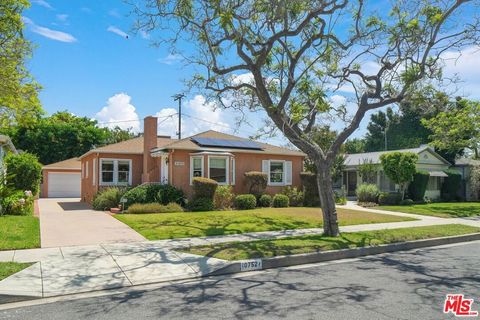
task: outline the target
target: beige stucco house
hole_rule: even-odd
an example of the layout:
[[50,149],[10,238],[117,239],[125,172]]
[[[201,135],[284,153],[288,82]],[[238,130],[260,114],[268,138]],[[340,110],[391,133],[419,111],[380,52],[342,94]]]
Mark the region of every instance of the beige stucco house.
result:
[[398,190],[398,186],[393,183],[383,172],[380,160],[380,156],[383,154],[396,151],[401,152],[411,152],[418,155],[417,169],[430,172],[430,176],[425,196],[431,199],[436,199],[440,198],[440,193],[442,182],[447,175],[444,171],[448,169],[451,165],[447,160],[442,157],[431,147],[427,145],[423,145],[417,148],[364,153],[352,154],[346,155],[345,162],[345,170],[340,180],[336,181],[335,188],[344,188],[348,196],[355,196],[355,190],[362,180],[358,172],[358,166],[368,161],[377,167],[376,176],[376,183],[380,190],[386,192],[392,192]]

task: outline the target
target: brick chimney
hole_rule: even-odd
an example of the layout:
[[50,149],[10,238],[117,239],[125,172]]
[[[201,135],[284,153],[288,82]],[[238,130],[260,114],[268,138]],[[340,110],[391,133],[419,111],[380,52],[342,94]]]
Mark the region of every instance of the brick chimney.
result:
[[144,153],[143,158],[143,165],[142,182],[152,182],[151,177],[151,172],[155,169],[156,163],[155,159],[151,156],[150,152],[153,148],[157,147],[157,117],[149,116],[144,119],[144,144],[143,149]]

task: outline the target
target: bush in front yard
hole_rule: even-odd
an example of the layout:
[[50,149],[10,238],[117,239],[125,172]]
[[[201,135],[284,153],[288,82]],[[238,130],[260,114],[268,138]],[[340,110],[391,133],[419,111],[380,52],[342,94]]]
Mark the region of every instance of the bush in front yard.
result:
[[168,213],[183,212],[183,208],[178,204],[174,202],[164,205],[157,203],[137,204],[133,204],[129,207],[127,212],[131,214],[154,213]]
[[267,186],[268,181],[268,177],[266,173],[254,171],[249,171],[251,172],[247,172],[244,174],[245,180],[245,184],[249,193],[255,195],[256,198],[258,198],[264,193]]
[[365,203],[371,202],[376,203],[378,202],[378,198],[380,194],[380,190],[378,188],[375,184],[361,184],[357,187],[356,191],[357,201],[360,202],[367,202]]
[[258,206],[261,207],[271,207],[272,203],[272,197],[270,195],[266,194],[265,194],[261,196],[258,201]]
[[218,186],[215,192],[214,199],[214,205],[215,209],[222,210],[223,210],[231,208],[233,202],[234,196],[234,194],[231,186]]
[[214,207],[213,200],[208,198],[194,198],[188,202],[187,207],[190,211],[210,211],[214,210]]
[[238,209],[243,210],[254,209],[256,206],[256,199],[255,195],[251,194],[241,194],[243,195],[238,195],[235,199],[235,207]]
[[391,193],[386,192],[382,192],[379,196],[378,199],[378,203],[381,205],[397,205],[401,202],[402,198],[402,194],[398,192],[389,192]]
[[112,187],[108,187],[110,188],[101,189],[95,196],[92,203],[93,210],[108,210],[116,207],[120,204],[120,200],[127,190],[124,188]]
[[301,206],[303,205],[304,197],[303,192],[299,190],[295,187],[288,186],[286,187],[285,187],[282,193],[288,197],[289,199],[289,205],[294,207]]
[[445,173],[449,176],[445,178],[441,188],[441,198],[445,201],[460,200],[459,191],[460,193],[462,180],[461,174],[455,170],[446,170]]
[[314,173],[308,172],[303,172],[299,174],[303,185],[304,205],[310,207],[316,207],[320,206],[320,202],[318,189],[316,177]]
[[425,171],[417,171],[414,176],[413,180],[409,185],[408,190],[410,199],[414,201],[423,201],[425,196],[425,193],[427,189],[428,182],[430,177],[429,172]]
[[4,198],[0,199],[0,203],[2,210],[1,214],[14,215],[29,215],[29,216],[33,215],[33,207],[34,199],[31,193],[17,190]]
[[34,195],[38,194],[40,184],[42,175],[42,165],[38,162],[38,158],[34,155],[29,153],[23,153],[15,154],[11,153],[6,156],[4,160],[8,172],[7,179],[7,183],[17,190],[26,191],[26,190],[31,191]]
[[276,194],[273,198],[273,207],[278,208],[289,207],[289,199],[286,195],[282,194]]
[[169,185],[155,184],[143,184],[129,190],[122,196],[128,201],[124,204],[127,209],[130,205],[138,203],[151,203],[156,202],[165,205],[172,202],[175,202],[181,205],[185,204],[184,203],[184,195],[182,190],[178,189],[173,186]]
[[209,199],[213,201],[213,200],[218,184],[215,180],[207,178],[201,177],[196,177],[192,179],[193,189],[193,197],[194,199],[199,198],[205,198]]

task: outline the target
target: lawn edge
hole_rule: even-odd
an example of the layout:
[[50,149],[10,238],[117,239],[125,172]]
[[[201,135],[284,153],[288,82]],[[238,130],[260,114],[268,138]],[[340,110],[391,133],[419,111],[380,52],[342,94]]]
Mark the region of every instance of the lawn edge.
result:
[[[230,261],[232,263],[207,275],[214,276],[250,271],[292,266],[337,260],[355,258],[372,255],[417,249],[465,242],[475,241],[480,240],[480,233],[472,233],[463,235],[425,239],[372,246],[349,249],[332,250],[320,252],[298,254],[294,255],[278,256],[269,258],[265,258]],[[242,270],[241,266],[247,262],[253,262],[260,267],[254,269]]]

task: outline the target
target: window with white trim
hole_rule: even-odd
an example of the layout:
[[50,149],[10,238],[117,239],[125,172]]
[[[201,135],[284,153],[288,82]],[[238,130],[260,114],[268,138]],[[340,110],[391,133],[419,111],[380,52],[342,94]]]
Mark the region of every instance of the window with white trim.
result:
[[270,184],[282,184],[282,186],[285,182],[285,168],[284,166],[285,162],[283,161],[275,161],[271,160],[270,162],[269,169],[269,180]]
[[100,185],[127,185],[131,184],[131,160],[115,159],[100,159]]
[[203,158],[201,157],[195,157],[193,158],[192,159],[192,177],[202,177],[203,175]]
[[228,184],[228,157],[209,157],[208,167],[209,173],[209,178],[216,181],[220,184]]

